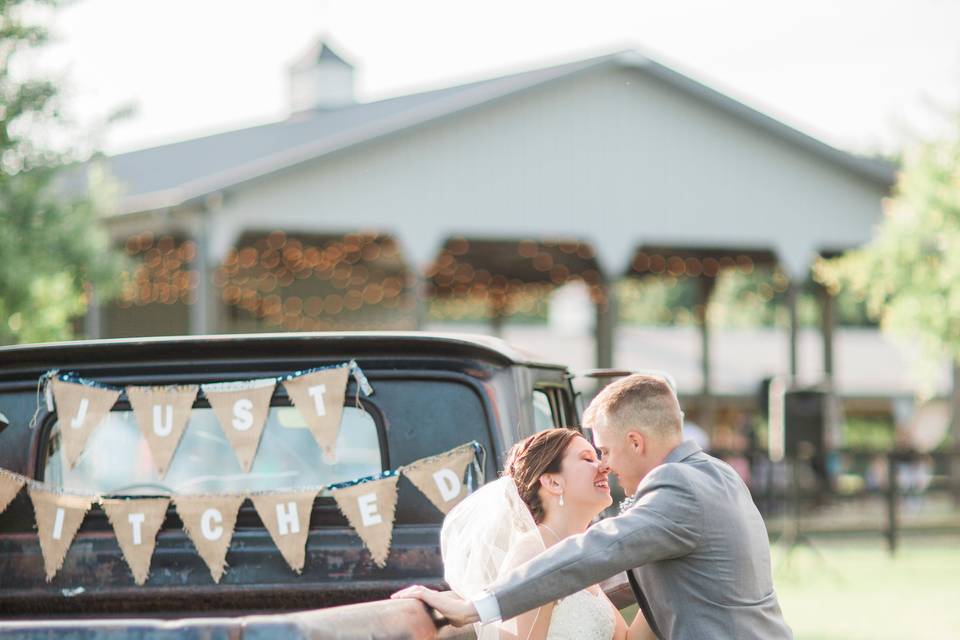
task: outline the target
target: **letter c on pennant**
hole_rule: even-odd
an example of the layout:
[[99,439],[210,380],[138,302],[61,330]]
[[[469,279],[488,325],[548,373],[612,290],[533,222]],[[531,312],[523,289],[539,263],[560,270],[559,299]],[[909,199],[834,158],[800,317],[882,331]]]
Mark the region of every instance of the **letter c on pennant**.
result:
[[[219,539],[223,533],[223,527],[219,525],[223,520],[221,513],[216,508],[210,508],[205,511],[201,518],[201,530],[202,534],[207,540],[214,541]],[[216,526],[212,525],[216,522]]]

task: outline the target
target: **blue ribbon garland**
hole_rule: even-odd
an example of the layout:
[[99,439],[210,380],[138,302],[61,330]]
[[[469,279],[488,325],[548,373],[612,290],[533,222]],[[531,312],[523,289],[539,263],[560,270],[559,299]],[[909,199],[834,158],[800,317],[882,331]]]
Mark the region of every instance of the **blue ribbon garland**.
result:
[[328,485],[324,487],[327,490],[338,490],[347,488],[374,481],[382,480],[388,478],[397,476],[400,472],[396,470],[387,470],[378,474],[372,475],[349,481]]
[[76,373],[76,372],[69,372],[61,373],[55,376],[61,381],[74,384],[78,384],[94,388],[113,391],[123,391],[123,387],[120,387],[103,383],[85,378]]

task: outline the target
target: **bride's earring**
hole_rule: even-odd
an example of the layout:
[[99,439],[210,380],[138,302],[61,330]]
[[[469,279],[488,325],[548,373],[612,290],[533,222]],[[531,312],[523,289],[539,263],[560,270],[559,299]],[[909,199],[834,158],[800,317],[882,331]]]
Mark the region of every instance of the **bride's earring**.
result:
[[562,491],[561,491],[559,499],[559,506],[564,506],[564,500]]

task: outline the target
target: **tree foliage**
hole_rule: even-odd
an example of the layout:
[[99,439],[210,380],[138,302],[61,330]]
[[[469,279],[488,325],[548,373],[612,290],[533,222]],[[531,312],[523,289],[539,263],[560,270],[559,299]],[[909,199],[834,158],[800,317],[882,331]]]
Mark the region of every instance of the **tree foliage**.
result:
[[960,361],[960,126],[953,134],[935,142],[922,145],[904,157],[904,163],[891,199],[887,201],[884,217],[871,242],[859,249],[832,260],[819,262],[815,276],[832,290],[848,289],[865,300],[869,312],[879,319],[883,330],[916,342],[930,367],[941,363],[946,355]]
[[57,101],[57,87],[48,80],[18,78],[13,66],[18,57],[46,43],[48,36],[46,29],[25,16],[39,5],[55,5],[56,1],[0,0],[0,343],[48,341],[73,338],[71,319],[85,312],[93,286],[101,296],[115,290],[114,282],[121,258],[112,248],[99,220],[100,203],[89,197],[65,199],[58,187],[57,176],[73,159],[69,152],[55,150],[41,142],[51,130],[63,123]]

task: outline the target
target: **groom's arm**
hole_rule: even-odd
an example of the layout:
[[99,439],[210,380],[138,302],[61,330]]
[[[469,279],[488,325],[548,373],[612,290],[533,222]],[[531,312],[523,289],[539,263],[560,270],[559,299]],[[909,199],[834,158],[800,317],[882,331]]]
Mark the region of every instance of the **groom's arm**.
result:
[[500,617],[507,619],[573,593],[619,573],[652,562],[686,555],[696,547],[702,534],[702,512],[684,471],[675,464],[667,464],[653,470],[642,486],[636,504],[621,515],[600,521],[583,534],[567,538],[530,561],[522,565],[488,587],[486,595],[472,601],[482,622],[490,622]]

